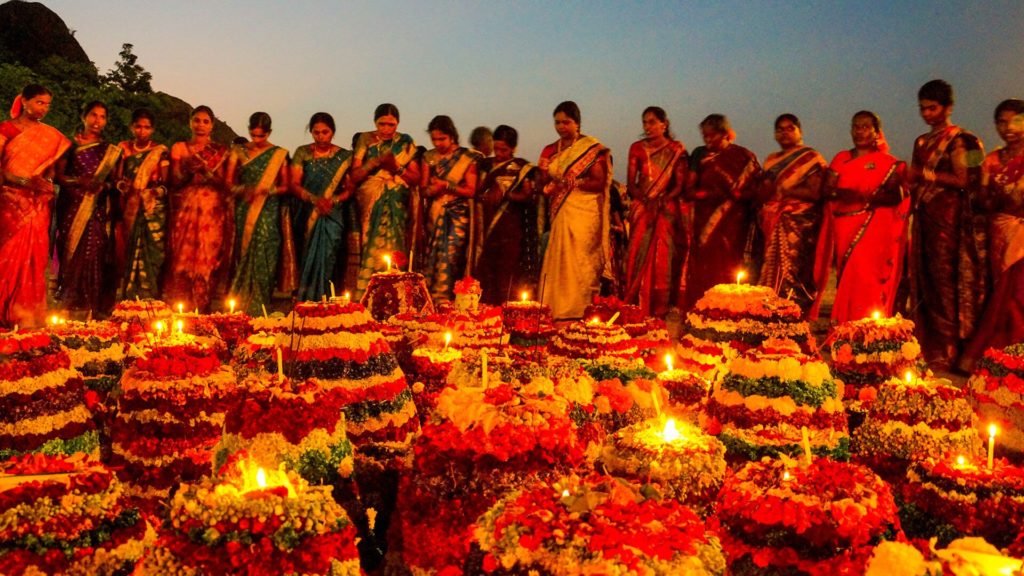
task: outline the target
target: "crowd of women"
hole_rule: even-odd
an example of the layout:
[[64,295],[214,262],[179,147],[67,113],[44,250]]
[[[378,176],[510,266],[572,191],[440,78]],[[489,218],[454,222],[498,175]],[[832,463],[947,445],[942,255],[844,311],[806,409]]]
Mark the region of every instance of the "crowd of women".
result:
[[655,316],[689,308],[713,284],[736,281],[738,272],[798,302],[812,320],[817,316],[833,267],[837,285],[831,312],[834,322],[902,311],[917,320],[927,360],[942,368],[968,365],[988,346],[1024,340],[1024,101],[1007,99],[995,109],[996,129],[1006,145],[985,156],[979,139],[951,122],[953,89],[937,79],[919,90],[919,113],[931,130],[915,141],[909,168],[888,151],[879,116],[866,110],[852,115],[851,145],[830,162],[803,143],[800,120],[790,113],[777,117],[774,128],[779,149],[763,161],[737,143],[726,116],[711,113],[699,125],[704,145],[689,152],[673,135],[665,110],[651,106],[641,113],[644,138],[630,146],[624,187],[614,181],[610,151],[595,138],[581,133],[581,112],[571,100],[557,105],[553,117],[558,139],[544,148],[536,165],[515,156],[518,134],[508,125],[473,130],[471,149],[459,145],[459,133],[449,116],[435,116],[426,128],[433,148],[417,147],[411,135],[398,132],[400,116],[396,106],[382,103],[374,113],[375,130],[354,134],[351,151],[334,143],[336,128],[332,116],[318,111],[308,122],[312,141],[291,153],[270,143],[271,117],[259,111],[250,117],[248,137],[230,147],[211,140],[215,114],[204,105],[191,112],[191,139],[168,147],[151,140],[157,118],[144,108],[132,114],[132,139],[115,144],[103,140],[107,108],[99,101],[82,106],[80,131],[70,140],[43,122],[52,97],[44,86],[28,85],[14,103],[10,120],[0,124],[0,323],[34,325],[46,317],[48,277],[54,278],[56,305],[73,313],[105,314],[117,298],[158,297],[207,312],[230,294],[251,314],[262,313],[275,293],[306,300],[321,300],[336,284],[359,298],[372,276],[391,265],[422,272],[435,301],[451,300],[456,281],[470,274],[481,281],[484,303],[499,304],[525,290],[550,306],[556,319],[578,318],[596,294],[616,295]]

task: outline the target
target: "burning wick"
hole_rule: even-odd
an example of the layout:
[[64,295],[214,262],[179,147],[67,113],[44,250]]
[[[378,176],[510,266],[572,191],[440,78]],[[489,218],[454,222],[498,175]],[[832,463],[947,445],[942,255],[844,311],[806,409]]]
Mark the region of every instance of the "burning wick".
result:
[[522,293],[521,291],[521,302],[525,303],[526,302],[527,302],[529,297],[529,293],[527,291],[523,291]]
[[345,304],[349,304],[351,300],[351,294],[348,290],[343,293],[343,301]]
[[51,316],[51,323],[55,326],[59,324],[59,317],[55,314]]
[[446,332],[444,336],[445,343],[444,346],[444,350],[448,350],[447,349],[450,344],[452,340],[452,333],[450,332]]
[[235,299],[231,299],[228,301],[229,309],[229,313],[232,314],[234,313],[236,305],[237,304]]
[[876,320],[880,320],[881,318],[881,312],[877,310],[876,310],[872,312],[872,319]]
[[667,355],[666,353],[664,359],[666,366],[666,371],[670,373],[673,369],[672,355],[667,353]]
[[183,334],[183,331],[184,325],[183,321],[179,319],[180,320],[177,320],[175,324],[177,331],[179,334]]
[[386,265],[386,271],[389,272],[391,271],[392,261],[391,256],[389,255],[385,255],[384,258]]
[[745,278],[747,273],[743,270],[741,270],[737,272],[736,279],[736,284],[741,284]]
[[183,303],[179,302],[177,305],[178,314],[180,315],[183,314],[183,307],[184,307]]
[[785,483],[791,480],[791,476],[788,470],[785,470],[783,474],[782,479]]
[[159,340],[165,328],[163,321],[157,321],[154,325],[157,334],[156,335],[158,340]]
[[914,376],[912,371],[908,370],[909,371],[906,371],[904,376],[905,382],[910,385],[913,381]]
[[684,438],[676,426],[676,422],[674,418],[668,418],[660,435],[663,440],[667,443],[671,443]]

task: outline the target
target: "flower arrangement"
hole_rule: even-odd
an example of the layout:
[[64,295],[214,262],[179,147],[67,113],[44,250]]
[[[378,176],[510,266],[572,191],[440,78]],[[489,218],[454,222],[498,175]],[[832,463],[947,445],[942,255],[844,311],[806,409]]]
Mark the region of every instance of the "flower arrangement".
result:
[[718,497],[717,521],[721,524],[721,538],[733,573],[749,574],[793,570],[815,575],[860,573],[872,547],[882,539],[895,537],[901,530],[894,499],[887,484],[866,467],[818,458],[806,467],[794,466],[789,461],[765,459],[746,465],[734,475],[726,478]]
[[646,498],[636,489],[617,479],[593,476],[585,478],[570,477],[554,483],[539,482],[527,486],[501,500],[479,519],[473,531],[474,543],[482,553],[479,562],[483,573],[525,572],[531,570],[556,575],[581,574],[680,574],[709,575],[725,573],[725,560],[717,538],[707,531],[703,521],[692,511],[676,501]]

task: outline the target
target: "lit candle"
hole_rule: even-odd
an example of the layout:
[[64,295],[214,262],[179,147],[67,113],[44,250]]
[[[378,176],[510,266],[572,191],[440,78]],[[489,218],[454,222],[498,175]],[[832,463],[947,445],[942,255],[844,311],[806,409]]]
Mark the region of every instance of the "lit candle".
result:
[[525,303],[527,302],[529,297],[529,293],[527,291],[523,291],[522,293],[521,291],[521,302]]
[[745,278],[747,273],[743,270],[739,270],[737,273],[736,278],[736,284],[741,284]]
[[989,435],[987,461],[987,466],[990,471],[994,468],[994,447],[995,437],[998,430],[995,424],[990,424],[988,429]]
[[333,299],[336,297],[335,288],[333,281],[329,281],[331,297]]
[[163,321],[157,321],[154,325],[156,332],[156,340],[160,340],[163,331],[165,327]]
[[595,316],[590,319],[589,324],[595,325],[600,323],[600,318],[596,316]]
[[348,290],[343,293],[343,300],[344,304],[349,304],[351,300],[351,294]]
[[234,299],[229,299],[228,303],[229,307],[229,313],[232,314],[234,313],[236,305],[236,300]]
[[802,443],[806,465],[810,466],[812,462],[812,454],[809,439],[809,435],[807,427],[803,425],[802,430]]
[[59,324],[59,319],[58,315],[55,314],[51,316],[51,323],[55,326]]
[[660,435],[663,440],[667,443],[671,443],[681,439],[685,440],[685,439],[678,429],[674,418],[669,418],[665,423]]
[[390,255],[385,255],[384,258],[386,265],[386,271],[390,273],[392,262],[392,260]]
[[909,384],[913,383],[914,377],[914,375],[912,371],[908,370],[905,373],[904,378],[906,383]]
[[782,478],[783,481],[786,482],[790,481],[792,478],[788,470],[784,470]]
[[183,314],[183,309],[184,305],[182,302],[178,302],[177,305],[178,314],[180,315]]
[[175,324],[177,331],[179,334],[183,334],[183,329],[184,325],[183,321],[179,319],[180,320],[177,320]]
[[487,369],[488,360],[487,353],[481,350],[481,367],[482,381],[482,385],[485,389],[487,387],[488,377],[488,367]]
[[876,320],[880,320],[881,318],[881,312],[878,310],[876,310],[872,312],[872,319]]
[[283,381],[284,377],[283,354],[282,349],[278,346],[276,353],[278,372],[279,379]]
[[670,373],[673,369],[673,365],[672,356],[670,353],[666,353],[664,359],[666,366],[666,371]]
[[444,346],[444,350],[448,350],[447,349],[450,344],[452,340],[452,333],[450,332],[446,332],[444,336],[444,340],[445,342]]

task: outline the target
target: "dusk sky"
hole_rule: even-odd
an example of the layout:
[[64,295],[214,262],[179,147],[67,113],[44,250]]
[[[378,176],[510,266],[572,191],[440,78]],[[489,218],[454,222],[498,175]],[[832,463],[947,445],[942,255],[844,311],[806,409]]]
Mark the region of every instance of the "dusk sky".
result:
[[772,122],[780,112],[793,112],[801,118],[806,142],[829,158],[850,144],[849,119],[860,108],[880,113],[894,154],[907,160],[915,136],[927,130],[917,113],[916,91],[923,82],[940,77],[954,84],[957,100],[954,121],[982,136],[988,151],[1000,144],[992,123],[992,110],[1001,99],[1024,96],[1024,9],[1019,1],[795,2],[603,2],[344,2],[321,0],[174,1],[104,0],[44,0],[69,26],[102,73],[113,67],[123,43],[132,43],[140,64],[154,75],[153,87],[195,104],[207,104],[239,133],[245,133],[248,114],[261,109],[274,117],[273,142],[291,149],[310,140],[304,129],[311,114],[322,109],[336,117],[338,144],[348,147],[351,133],[373,129],[372,113],[377,104],[390,101],[401,109],[400,130],[429,146],[426,125],[436,113],[452,116],[466,145],[473,126],[509,124],[520,132],[519,154],[535,162],[543,145],[556,139],[550,113],[561,100],[573,99],[582,107],[582,130],[612,147],[621,180],[628,145],[641,135],[640,113],[649,104],[666,108],[676,135],[691,150],[700,144],[698,122],[710,112],[728,115],[741,143],[762,158],[774,149]]

